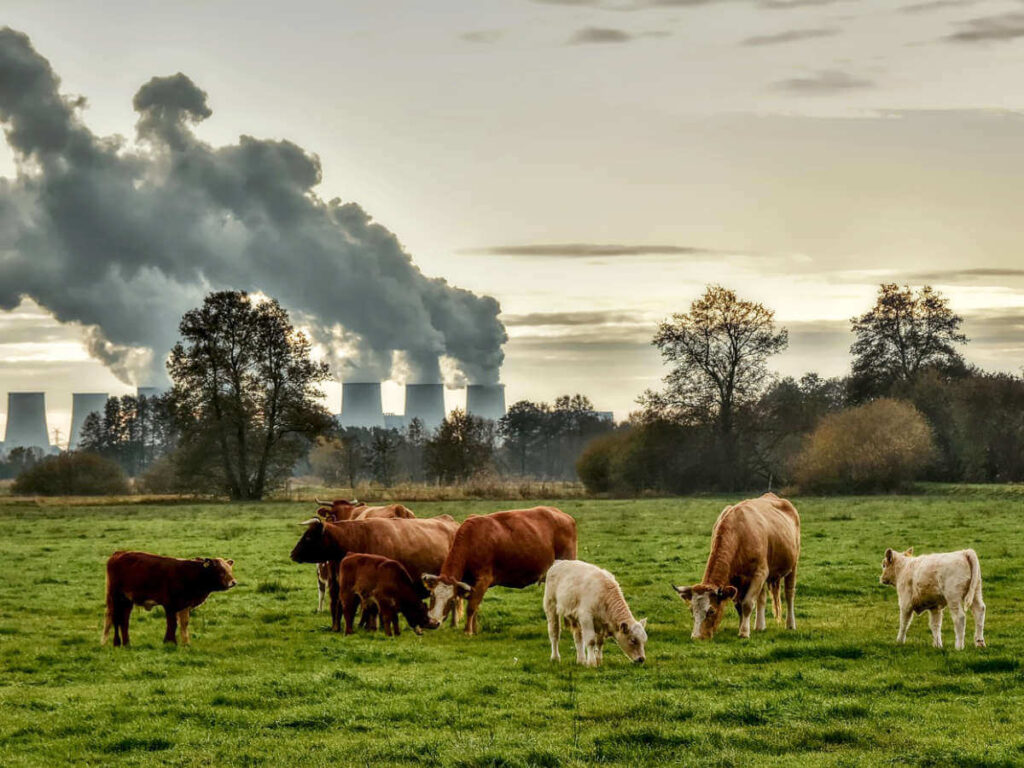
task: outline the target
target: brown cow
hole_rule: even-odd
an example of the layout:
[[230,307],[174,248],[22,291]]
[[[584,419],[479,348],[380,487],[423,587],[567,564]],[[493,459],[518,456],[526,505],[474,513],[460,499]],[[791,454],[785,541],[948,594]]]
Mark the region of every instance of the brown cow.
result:
[[433,596],[429,617],[439,621],[447,612],[454,598],[468,597],[466,633],[471,635],[477,631],[477,612],[483,596],[491,586],[522,588],[542,580],[550,567],[557,559],[575,559],[577,546],[576,522],[572,517],[553,507],[536,507],[531,509],[496,512],[488,515],[470,516],[460,527],[439,575],[425,575],[422,580]]
[[346,556],[340,564],[341,583],[340,600],[345,623],[345,635],[352,634],[354,616],[359,605],[363,604],[365,616],[368,606],[375,606],[380,614],[386,636],[399,635],[398,613],[404,615],[410,626],[417,634],[422,634],[422,628],[436,629],[440,624],[428,617],[418,582],[414,581],[399,561],[376,555],[352,553]]
[[104,628],[101,644],[106,642],[110,628],[114,626],[114,646],[129,646],[129,621],[134,605],[140,605],[148,610],[160,604],[166,612],[166,630],[164,642],[175,643],[177,626],[180,620],[182,643],[189,644],[188,624],[191,609],[202,604],[211,592],[227,590],[237,585],[232,571],[233,561],[216,558],[181,559],[133,551],[117,551],[108,559],[106,567],[106,611]]
[[333,631],[341,631],[339,595],[341,586],[337,574],[337,564],[350,552],[381,555],[399,561],[418,583],[424,572],[437,570],[443,561],[459,526],[450,515],[442,515],[437,517],[424,519],[372,519],[326,523],[317,517],[306,521],[307,530],[292,550],[291,557],[295,562],[331,562],[335,564],[329,571],[329,588]]
[[[349,520],[381,518],[386,519],[412,519],[416,517],[412,511],[400,503],[383,506],[369,507],[356,500],[338,499],[331,502],[327,502],[316,499],[320,507],[315,514],[328,522],[335,522]],[[327,562],[317,564],[318,602],[317,613],[322,612],[325,595],[328,589],[330,581],[330,568]]]
[[787,608],[787,628],[796,629],[794,600],[800,545],[800,518],[793,504],[768,492],[759,498],[746,500],[723,510],[713,529],[711,550],[702,582],[689,587],[672,587],[690,605],[694,620],[693,639],[711,639],[721,622],[725,601],[733,599],[740,618],[739,636],[745,638],[750,636],[750,618],[756,604],[756,630],[765,630],[765,605],[768,588],[772,590],[774,611],[777,621],[781,616],[779,593],[780,581],[785,581]]

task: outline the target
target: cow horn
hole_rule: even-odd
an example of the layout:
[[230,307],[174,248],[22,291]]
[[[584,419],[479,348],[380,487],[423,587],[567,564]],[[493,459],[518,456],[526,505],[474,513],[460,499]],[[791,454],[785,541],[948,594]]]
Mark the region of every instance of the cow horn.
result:
[[320,500],[321,499],[315,498],[314,500],[317,505],[330,507],[331,506],[333,505],[329,502]]
[[316,517],[301,522],[298,524],[304,526],[308,526],[314,524],[323,522],[321,518]]

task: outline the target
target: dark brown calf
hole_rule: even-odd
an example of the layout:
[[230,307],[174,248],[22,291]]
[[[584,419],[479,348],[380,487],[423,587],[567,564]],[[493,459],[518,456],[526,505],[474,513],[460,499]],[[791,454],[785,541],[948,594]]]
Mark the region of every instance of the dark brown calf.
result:
[[129,621],[134,605],[140,605],[147,610],[158,604],[165,609],[167,625],[164,642],[175,643],[177,627],[180,620],[182,643],[189,643],[188,623],[191,609],[202,604],[212,592],[229,590],[237,584],[232,572],[233,560],[204,558],[182,559],[131,551],[117,551],[108,559],[106,567],[106,616],[101,644],[106,642],[110,629],[114,627],[114,646],[129,646]]
[[428,617],[418,586],[399,562],[382,556],[363,554],[349,554],[340,563],[340,598],[345,624],[345,635],[353,634],[353,623],[356,611],[361,603],[365,614],[370,606],[376,606],[379,611],[386,636],[400,634],[398,615],[403,615],[416,633],[421,634],[423,628],[435,629],[439,624]]

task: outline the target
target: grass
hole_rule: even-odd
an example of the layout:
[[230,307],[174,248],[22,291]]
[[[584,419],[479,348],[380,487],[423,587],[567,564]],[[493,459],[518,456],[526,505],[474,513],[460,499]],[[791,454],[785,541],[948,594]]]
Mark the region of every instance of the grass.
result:
[[[490,591],[482,607],[483,634],[472,639],[446,628],[418,638],[408,630],[394,640],[367,633],[346,638],[326,633],[327,618],[313,613],[317,591],[312,567],[292,564],[287,556],[310,509],[305,504],[49,505],[0,504],[0,765],[491,766],[690,765],[694,766],[815,765],[1007,766],[1024,764],[1024,618],[1018,603],[1024,560],[1020,495],[973,488],[969,493],[835,499],[798,498],[804,533],[795,633],[774,625],[745,642],[737,638],[734,613],[713,643],[692,642],[688,615],[668,584],[695,582],[702,572],[711,525],[727,498],[624,501],[564,500],[557,503],[579,521],[580,556],[616,572],[636,616],[649,616],[648,663],[636,668],[613,646],[600,670],[572,666],[571,640],[563,635],[562,665],[551,665],[539,588]],[[240,588],[213,596],[193,616],[191,648],[162,646],[163,612],[135,610],[130,651],[98,646],[103,606],[103,562],[114,548],[139,548],[166,554],[233,557]],[[912,546],[922,552],[973,546],[981,557],[988,608],[987,648],[953,652],[952,624],[947,615],[944,651],[930,648],[926,617],[914,620],[907,646],[896,647],[896,595],[876,582],[884,548]],[[459,518],[500,508],[493,501],[415,504],[418,515],[450,513]]]

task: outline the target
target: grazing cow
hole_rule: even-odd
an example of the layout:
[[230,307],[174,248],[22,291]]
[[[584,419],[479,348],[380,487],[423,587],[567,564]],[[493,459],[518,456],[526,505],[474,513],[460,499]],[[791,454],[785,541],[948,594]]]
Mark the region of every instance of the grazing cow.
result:
[[572,517],[553,507],[536,507],[530,509],[505,511],[470,517],[460,526],[439,574],[423,575],[423,582],[432,593],[431,618],[440,621],[456,598],[468,597],[466,633],[470,635],[477,631],[477,612],[483,596],[491,586],[522,588],[542,580],[554,561],[558,559],[575,559],[577,546],[576,522]]
[[341,583],[340,600],[345,623],[345,635],[352,634],[355,613],[361,603],[364,608],[364,616],[368,606],[375,606],[380,614],[386,636],[399,635],[398,613],[402,614],[416,634],[422,634],[422,628],[436,629],[440,624],[429,618],[418,582],[412,579],[402,564],[395,560],[376,555],[352,553],[346,556],[340,563]]
[[379,519],[355,520],[327,523],[317,517],[300,523],[308,528],[290,553],[294,562],[319,563],[328,562],[334,565],[328,568],[332,631],[341,631],[340,592],[337,564],[350,552],[381,555],[398,561],[418,583],[423,573],[437,570],[443,562],[459,526],[450,515],[444,515],[433,518],[419,519]]
[[985,648],[984,627],[986,609],[982,594],[982,578],[978,556],[972,548],[954,552],[930,554],[914,557],[912,547],[901,554],[887,548],[882,564],[881,583],[895,587],[898,594],[900,617],[897,642],[902,644],[914,614],[919,614],[926,610],[930,611],[930,625],[934,647],[942,648],[941,628],[944,608],[948,605],[954,621],[955,649],[962,650],[965,644],[966,608],[970,608],[975,621],[975,646]]
[[756,604],[756,630],[765,630],[765,606],[767,591],[771,589],[776,620],[782,615],[779,594],[780,583],[784,580],[787,606],[786,628],[796,629],[794,598],[800,547],[800,520],[797,511],[790,502],[768,492],[759,498],[746,500],[723,510],[714,526],[711,549],[702,582],[688,587],[673,587],[682,599],[690,605],[694,621],[692,639],[711,639],[721,622],[726,601],[733,600],[740,618],[739,636],[745,638],[750,636],[750,618]]
[[560,661],[559,646],[561,623],[572,629],[578,664],[598,667],[603,659],[603,644],[606,637],[611,635],[628,658],[637,663],[645,662],[646,618],[638,621],[634,618],[613,575],[608,571],[586,562],[575,560],[562,560],[554,563],[547,572],[544,599],[544,604],[552,653],[551,661]]
[[179,621],[181,626],[181,639],[184,644],[189,644],[188,626],[191,609],[202,604],[213,591],[225,591],[237,585],[232,571],[233,561],[216,558],[180,559],[133,551],[117,551],[108,559],[106,567],[106,614],[101,644],[105,643],[112,625],[114,629],[114,646],[129,646],[129,621],[134,605],[140,605],[148,610],[160,604],[166,612],[165,643],[176,643],[176,632]]
[[[387,519],[410,519],[415,518],[415,514],[404,505],[394,504],[383,506],[369,507],[356,500],[351,501],[340,499],[328,502],[316,499],[320,507],[315,514],[327,522],[335,522],[347,520],[380,518]],[[330,572],[329,563],[317,563],[318,604],[316,613],[322,612],[326,593],[330,582]]]

